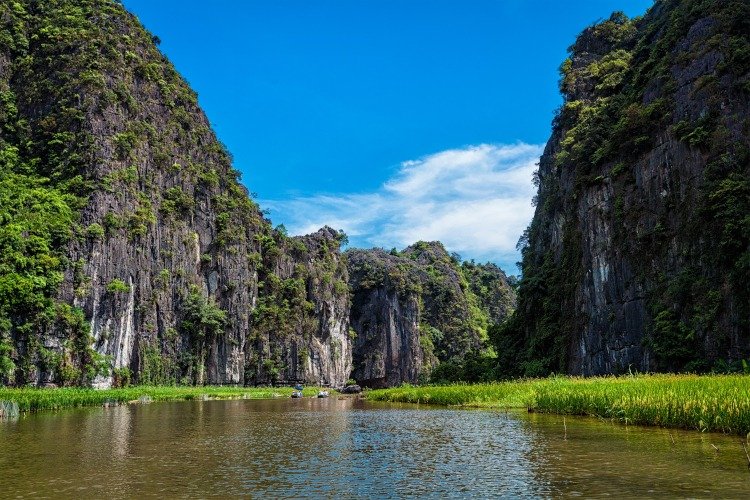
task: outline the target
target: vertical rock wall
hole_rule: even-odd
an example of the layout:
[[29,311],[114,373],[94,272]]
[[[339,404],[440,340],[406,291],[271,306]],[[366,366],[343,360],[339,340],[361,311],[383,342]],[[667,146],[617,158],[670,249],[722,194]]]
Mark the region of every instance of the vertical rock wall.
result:
[[526,234],[519,308],[504,341],[506,346],[521,341],[515,373],[536,376],[559,370],[584,375],[657,370],[702,370],[731,367],[750,355],[750,299],[747,286],[750,238],[747,214],[750,210],[750,56],[750,5],[746,2],[683,2],[664,0],[657,2],[643,18],[631,20],[619,13],[585,30],[570,48],[570,57],[562,66],[561,90],[565,98],[539,166],[539,190],[536,214]]
[[350,273],[350,285],[353,291],[351,314],[352,328],[356,335],[354,342],[354,370],[352,376],[359,384],[369,387],[389,387],[405,382],[415,383],[425,368],[423,351],[420,342],[420,320],[421,316],[418,283],[413,265],[408,261],[380,250],[366,251],[348,251],[347,256]]
[[399,252],[386,252],[380,249],[347,251],[350,288],[352,292],[351,322],[355,335],[353,376],[360,384],[371,387],[389,387],[405,382],[414,383],[428,378],[432,370],[442,362],[461,363],[467,355],[479,355],[486,347],[488,326],[504,321],[515,305],[515,295],[504,273],[492,264],[459,263],[457,258],[448,254],[439,242],[419,242]]
[[[216,137],[193,92],[157,48],[154,39],[118,1],[102,0],[40,2],[30,0],[0,4],[0,88],[14,115],[2,115],[5,132],[0,145],[21,155],[16,170],[69,194],[76,222],[63,244],[50,240],[62,255],[63,282],[49,295],[48,312],[31,319],[31,327],[19,328],[24,318],[11,318],[10,336],[15,373],[0,375],[17,383],[38,382],[110,384],[114,374],[147,383],[200,383],[223,384],[263,383],[290,378],[341,385],[347,379],[352,356],[348,334],[348,292],[345,286],[322,283],[312,270],[331,265],[337,281],[346,283],[346,268],[339,265],[339,236],[325,231],[313,237],[293,240],[272,229],[242,185],[229,153]],[[288,308],[292,297],[274,286],[304,273],[305,321],[294,327],[294,340],[274,336],[257,306]],[[69,326],[76,316],[48,318],[56,306],[59,311],[82,311],[82,321]],[[310,247],[297,253],[295,241]]]

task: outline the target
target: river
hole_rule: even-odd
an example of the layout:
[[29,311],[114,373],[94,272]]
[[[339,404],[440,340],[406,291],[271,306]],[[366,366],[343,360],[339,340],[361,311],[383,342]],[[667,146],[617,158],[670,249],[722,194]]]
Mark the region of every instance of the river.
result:
[[475,497],[505,496],[522,497],[594,496],[637,497],[750,497],[750,472],[739,437],[617,425],[592,419],[488,410],[466,410],[371,403],[359,399],[293,399],[177,402],[80,409],[27,415],[13,421],[0,421],[0,497],[184,497],[242,495],[252,497],[390,497],[394,496]]

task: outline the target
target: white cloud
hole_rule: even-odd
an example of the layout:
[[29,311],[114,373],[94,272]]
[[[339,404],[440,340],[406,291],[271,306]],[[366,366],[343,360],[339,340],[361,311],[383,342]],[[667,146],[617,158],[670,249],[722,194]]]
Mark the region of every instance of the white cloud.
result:
[[344,230],[349,236],[351,245],[362,247],[374,246],[402,248],[419,240],[438,240],[443,242],[448,250],[457,252],[465,258],[494,261],[503,265],[510,274],[517,272],[513,265],[519,258],[514,246],[533,215],[531,200],[535,192],[531,177],[543,146],[518,143],[511,145],[481,145],[444,151],[415,160],[403,162],[395,175],[373,193],[356,193],[324,194],[285,200],[262,200],[260,205],[270,209],[274,222],[283,222],[291,234],[308,234],[325,225]]

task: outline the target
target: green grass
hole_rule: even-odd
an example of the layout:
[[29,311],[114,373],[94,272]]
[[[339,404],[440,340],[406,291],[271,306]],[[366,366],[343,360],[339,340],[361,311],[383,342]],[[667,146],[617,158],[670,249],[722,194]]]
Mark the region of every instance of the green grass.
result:
[[532,386],[538,381],[528,380],[521,380],[512,382],[500,382],[488,384],[458,384],[442,386],[417,386],[404,385],[400,387],[388,389],[373,390],[366,393],[368,400],[395,402],[418,403],[455,406],[486,407],[517,408],[526,407],[532,392]]
[[628,424],[649,425],[745,435],[750,432],[750,375],[640,375],[639,376],[583,378],[567,377],[522,380],[489,384],[414,387],[404,386],[398,388],[370,391],[366,396],[371,400],[475,407],[524,408],[537,412],[594,416],[613,420]]
[[[21,412],[31,412],[75,407],[94,406],[115,403],[125,403],[137,400],[143,396],[148,396],[154,401],[165,401],[207,399],[266,399],[276,397],[289,397],[294,389],[289,387],[263,388],[210,386],[196,387],[182,386],[178,387],[164,386],[138,386],[121,389],[98,390],[82,388],[59,388],[53,389],[31,388],[0,388],[0,401],[12,401],[17,403]],[[320,388],[308,387],[303,390],[304,396],[315,396]]]

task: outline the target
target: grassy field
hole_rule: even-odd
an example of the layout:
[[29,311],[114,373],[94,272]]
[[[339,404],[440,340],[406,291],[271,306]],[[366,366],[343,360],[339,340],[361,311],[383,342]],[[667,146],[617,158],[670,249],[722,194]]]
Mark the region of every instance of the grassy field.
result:
[[370,400],[479,407],[526,408],[532,411],[563,414],[586,415],[615,420],[627,424],[651,425],[746,435],[750,430],[750,375],[641,375],[639,376],[583,378],[563,377],[505,382],[488,384],[414,387],[404,386],[398,388],[370,391],[367,396]]
[[[121,389],[97,390],[92,389],[72,388],[43,389],[39,388],[0,388],[0,401],[16,402],[20,411],[24,412],[99,405],[125,403],[141,399],[155,401],[191,400],[196,399],[263,399],[277,397],[289,397],[294,389],[289,387],[264,388],[244,387],[225,387],[215,386],[193,387],[186,386],[174,387],[163,387],[139,386]],[[312,387],[303,390],[304,396],[315,396],[319,389]]]
[[511,382],[502,382],[487,384],[462,384],[439,386],[416,386],[404,385],[399,387],[388,389],[373,390],[366,393],[367,399],[378,401],[416,403],[457,406],[511,408],[527,408],[534,386],[542,382],[533,380],[520,380]]
[[[746,435],[750,430],[750,375],[638,375],[640,376],[586,378],[560,377],[511,381],[488,384],[437,386],[405,386],[389,389],[368,391],[367,396],[369,400],[474,407],[523,408],[538,412],[595,416],[630,424],[651,425]],[[99,390],[75,388],[44,389],[28,388],[0,388],[0,402],[15,402],[21,412],[124,403],[141,399],[157,401],[203,399],[257,399],[290,396],[293,389],[285,387],[274,388],[226,387],[156,387],[141,386],[122,389]],[[316,396],[318,388],[305,388],[305,396]]]

